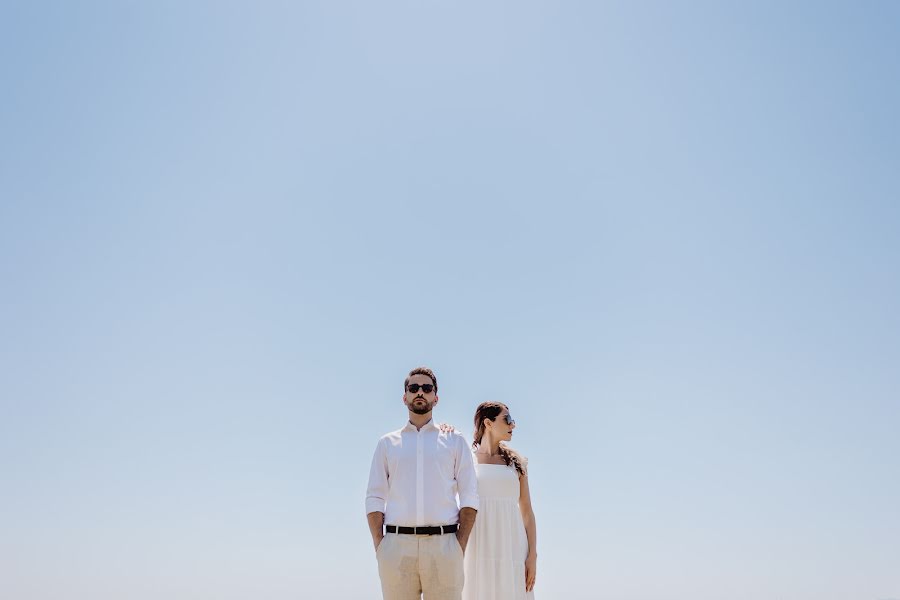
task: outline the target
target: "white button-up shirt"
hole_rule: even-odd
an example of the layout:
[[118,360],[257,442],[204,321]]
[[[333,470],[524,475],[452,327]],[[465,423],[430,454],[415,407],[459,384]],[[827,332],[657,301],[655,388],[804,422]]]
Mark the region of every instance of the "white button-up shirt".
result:
[[463,436],[458,433],[443,433],[431,420],[419,430],[409,422],[403,429],[383,435],[376,447],[370,471],[366,501],[366,512],[384,512],[386,524],[402,526],[428,526],[457,524],[460,507],[478,508],[477,481],[472,454]]

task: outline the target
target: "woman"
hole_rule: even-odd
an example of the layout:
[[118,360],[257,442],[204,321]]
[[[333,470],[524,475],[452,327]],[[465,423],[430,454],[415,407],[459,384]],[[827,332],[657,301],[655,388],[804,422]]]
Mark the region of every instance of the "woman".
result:
[[478,481],[479,507],[475,523],[468,542],[464,558],[465,574],[464,600],[532,600],[536,573],[536,526],[530,498],[525,458],[501,443],[511,440],[515,424],[506,405],[496,402],[485,402],[477,407],[474,418],[473,450]]

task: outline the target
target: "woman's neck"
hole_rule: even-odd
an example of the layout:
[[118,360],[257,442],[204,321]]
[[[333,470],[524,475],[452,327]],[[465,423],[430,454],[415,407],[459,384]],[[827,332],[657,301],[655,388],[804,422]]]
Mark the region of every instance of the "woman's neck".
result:
[[479,443],[478,453],[485,454],[489,456],[495,456],[500,454],[500,441],[485,436],[480,444]]

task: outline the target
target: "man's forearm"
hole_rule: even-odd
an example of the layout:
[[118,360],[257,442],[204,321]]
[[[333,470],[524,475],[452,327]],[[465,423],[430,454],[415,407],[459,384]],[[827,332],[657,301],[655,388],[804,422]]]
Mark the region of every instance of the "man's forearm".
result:
[[384,523],[384,513],[380,512],[372,512],[367,514],[367,518],[374,545],[376,549],[384,537],[384,531],[383,527]]
[[469,536],[474,525],[477,511],[475,509],[468,507],[464,507],[460,509],[459,520],[459,525],[457,533],[457,537],[461,547],[465,550]]

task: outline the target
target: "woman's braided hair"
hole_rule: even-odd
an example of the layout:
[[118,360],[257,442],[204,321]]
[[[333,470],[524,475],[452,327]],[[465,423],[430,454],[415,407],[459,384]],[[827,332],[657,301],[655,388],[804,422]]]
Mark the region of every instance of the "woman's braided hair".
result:
[[[507,405],[497,402],[485,402],[477,406],[474,417],[474,428],[472,448],[476,450],[479,446],[485,432],[484,418],[495,420],[504,409],[508,409]],[[499,449],[499,454],[503,459],[507,466],[513,466],[521,477],[526,475],[526,460],[517,452],[506,446],[501,442]]]

